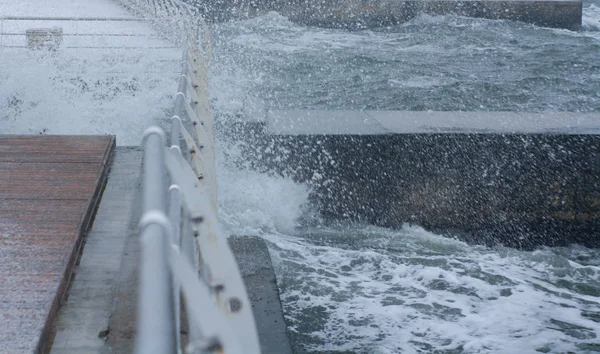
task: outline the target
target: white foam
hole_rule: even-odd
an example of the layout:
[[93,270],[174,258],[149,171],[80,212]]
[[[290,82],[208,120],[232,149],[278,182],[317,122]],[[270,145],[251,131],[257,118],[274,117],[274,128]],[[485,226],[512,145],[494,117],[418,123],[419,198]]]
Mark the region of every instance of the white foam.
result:
[[[575,346],[595,338],[594,333],[600,333],[600,324],[581,315],[583,308],[596,313],[600,308],[598,298],[582,295],[553,285],[561,271],[570,271],[567,261],[557,268],[547,261],[556,257],[550,250],[538,251],[538,259],[527,252],[492,250],[481,247],[471,247],[412,227],[398,231],[381,230],[378,237],[373,230],[362,230],[372,246],[380,238],[406,245],[404,251],[392,252],[387,247],[355,249],[341,247],[316,245],[301,239],[279,235],[266,236],[276,247],[271,249],[282,289],[281,295],[288,320],[296,331],[306,330],[306,312],[320,307],[325,323],[321,326],[314,324],[312,333],[302,333],[321,343],[307,345],[308,351],[364,351],[381,353],[418,352],[428,346],[437,350],[461,348],[468,353],[533,353],[537,349],[546,348],[555,353],[580,350]],[[561,322],[588,329],[579,332],[580,339],[557,330]],[[599,272],[592,277],[597,281]]]
[[582,26],[585,30],[597,32],[600,31],[600,7],[593,4],[591,4],[588,6],[583,8],[582,15]]
[[297,225],[298,220],[307,204],[308,190],[306,186],[297,184],[287,178],[265,175],[250,170],[230,168],[219,168],[219,197],[220,217],[229,234],[246,235],[258,235],[267,232],[291,232]]

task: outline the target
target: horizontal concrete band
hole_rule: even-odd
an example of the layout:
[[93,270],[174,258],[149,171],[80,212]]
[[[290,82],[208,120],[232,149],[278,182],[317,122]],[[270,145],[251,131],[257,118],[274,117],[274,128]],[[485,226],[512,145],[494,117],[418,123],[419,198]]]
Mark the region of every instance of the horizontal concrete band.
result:
[[398,134],[456,133],[475,134],[585,134],[600,134],[600,113],[545,112],[541,113],[515,112],[452,112],[390,111],[336,111],[314,110],[300,110],[298,111],[269,111],[266,115],[266,133],[274,135],[365,135]]

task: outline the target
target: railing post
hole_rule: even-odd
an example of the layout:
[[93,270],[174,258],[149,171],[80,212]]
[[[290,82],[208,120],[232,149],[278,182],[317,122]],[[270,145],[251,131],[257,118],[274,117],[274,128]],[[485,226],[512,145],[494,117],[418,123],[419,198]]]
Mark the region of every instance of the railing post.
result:
[[164,132],[158,128],[153,127],[146,130],[144,142],[143,208],[144,213],[140,222],[141,229],[140,248],[140,281],[138,293],[137,335],[135,346],[135,352],[139,354],[176,354],[176,336],[172,281],[167,258],[170,253],[171,241],[168,236],[172,232],[171,226],[166,216],[166,180],[164,156],[164,149],[165,143]]

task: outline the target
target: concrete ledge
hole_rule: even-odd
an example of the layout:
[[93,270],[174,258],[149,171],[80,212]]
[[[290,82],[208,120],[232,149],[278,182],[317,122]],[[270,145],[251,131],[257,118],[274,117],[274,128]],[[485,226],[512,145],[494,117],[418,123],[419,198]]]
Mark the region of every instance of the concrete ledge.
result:
[[460,133],[469,134],[563,134],[567,135],[578,134],[600,134],[600,113],[544,112],[537,113],[523,112],[467,112],[411,111],[337,111],[315,110],[299,110],[295,111],[268,111],[262,121],[266,124],[266,132],[271,135],[359,135],[404,134]]
[[261,237],[239,236],[229,238],[229,244],[235,256],[245,284],[251,302],[259,336],[262,354],[283,354],[292,353],[291,346],[287,334],[275,276],[266,244]]
[[395,228],[407,222],[417,224],[438,232],[448,232],[473,242],[492,244],[499,243],[527,249],[541,244],[562,245],[575,242],[590,246],[600,246],[600,240],[596,236],[600,228],[600,155],[599,114],[558,114],[426,112],[359,112],[355,114],[332,112],[330,122],[324,113],[307,112],[303,117],[298,112],[288,115],[268,116],[265,122],[252,125],[255,135],[249,139],[243,159],[254,161],[254,167],[260,171],[281,174],[312,186],[311,199],[328,222],[362,222]]

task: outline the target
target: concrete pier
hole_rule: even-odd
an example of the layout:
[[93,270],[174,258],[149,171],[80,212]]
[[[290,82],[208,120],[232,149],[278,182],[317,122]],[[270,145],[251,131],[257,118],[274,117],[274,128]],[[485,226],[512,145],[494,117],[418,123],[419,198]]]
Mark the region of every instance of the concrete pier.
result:
[[304,1],[270,0],[255,0],[231,1],[224,0],[216,4],[208,3],[201,6],[208,18],[216,21],[252,17],[268,11],[277,11],[291,20],[302,24],[338,28],[361,29],[389,26],[408,21],[420,13],[435,15],[454,14],[470,17],[521,21],[539,26],[579,30],[582,19],[582,0],[408,0],[308,0]]
[[493,244],[500,243],[521,248],[530,248],[540,244],[561,245],[575,242],[590,246],[600,246],[600,241],[596,236],[600,226],[600,114],[480,112],[405,112],[298,111],[294,112],[269,112],[264,122],[243,125],[245,131],[253,131],[242,159],[254,161],[254,167],[263,172],[276,172],[312,186],[311,198],[323,217],[330,222],[361,222],[396,228],[405,223],[418,224],[436,232],[447,233],[477,243]]

